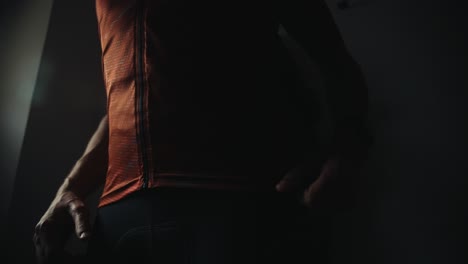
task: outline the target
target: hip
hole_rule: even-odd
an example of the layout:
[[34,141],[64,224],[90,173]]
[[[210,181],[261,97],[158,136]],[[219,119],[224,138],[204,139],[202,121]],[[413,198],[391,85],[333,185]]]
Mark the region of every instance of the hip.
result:
[[95,258],[122,260],[143,261],[152,260],[159,263],[236,263],[242,259],[242,263],[263,263],[267,258],[278,259],[275,255],[278,251],[285,252],[291,247],[299,248],[307,243],[311,238],[308,230],[312,224],[310,216],[304,207],[297,202],[294,195],[271,192],[209,191],[203,190],[169,189],[149,189],[136,192],[117,202],[99,209],[94,228],[94,239],[90,242],[89,256]]

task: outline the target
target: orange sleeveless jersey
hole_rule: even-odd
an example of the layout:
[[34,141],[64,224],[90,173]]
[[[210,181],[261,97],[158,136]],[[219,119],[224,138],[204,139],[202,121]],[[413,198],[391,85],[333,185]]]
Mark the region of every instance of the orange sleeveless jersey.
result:
[[301,103],[294,69],[277,34],[278,25],[274,8],[266,1],[241,0],[237,1],[192,0],[96,0],[96,7],[102,51],[103,71],[107,96],[107,108],[109,123],[109,163],[106,181],[99,207],[115,202],[131,193],[143,188],[169,187],[244,190],[273,189],[276,182],[310,150],[312,136],[310,122],[306,104]]

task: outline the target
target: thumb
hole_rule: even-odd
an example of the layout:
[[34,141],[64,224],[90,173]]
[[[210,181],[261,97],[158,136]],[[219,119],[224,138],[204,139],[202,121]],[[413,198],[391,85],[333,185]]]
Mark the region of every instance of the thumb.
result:
[[276,186],[276,190],[280,192],[287,192],[301,190],[316,180],[320,172],[322,165],[324,162],[321,158],[313,157],[304,161],[303,161],[286,173],[284,177],[278,182]]
[[336,173],[338,166],[338,161],[334,159],[329,159],[323,166],[319,177],[311,184],[306,189],[303,194],[303,201],[307,206],[311,206],[314,201],[321,191],[323,191],[325,185],[332,180]]
[[315,178],[316,173],[314,169],[316,165],[311,162],[311,164],[308,164],[304,162],[295,167],[286,173],[282,179],[278,182],[276,186],[276,190],[280,192],[289,192],[296,191],[305,187],[310,180]]
[[74,223],[76,236],[80,239],[86,239],[90,237],[91,233],[91,228],[90,224],[89,213],[84,203],[79,199],[74,199],[68,203],[69,208],[69,212],[72,217]]

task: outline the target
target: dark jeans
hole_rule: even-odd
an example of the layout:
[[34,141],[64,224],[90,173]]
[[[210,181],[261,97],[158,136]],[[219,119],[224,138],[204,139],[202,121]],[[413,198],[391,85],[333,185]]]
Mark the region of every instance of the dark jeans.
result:
[[323,221],[316,221],[305,208],[300,205],[292,195],[275,193],[257,193],[217,191],[169,189],[139,191],[122,200],[99,209],[88,251],[89,263],[140,263],[175,264],[209,264],[300,263],[326,263],[326,244],[323,239],[327,236]]

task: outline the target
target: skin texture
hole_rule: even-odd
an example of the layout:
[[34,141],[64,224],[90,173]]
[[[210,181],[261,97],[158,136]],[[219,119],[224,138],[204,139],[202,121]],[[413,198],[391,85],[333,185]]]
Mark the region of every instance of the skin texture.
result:
[[[280,1],[281,23],[286,30],[304,49],[311,58],[318,64],[323,76],[327,92],[327,100],[334,123],[334,128],[332,144],[323,162],[312,161],[306,162],[286,174],[276,187],[279,192],[296,192],[301,203],[310,208],[324,201],[337,192],[336,186],[353,179],[346,176],[353,175],[359,168],[369,144],[365,123],[367,108],[367,90],[361,70],[349,54],[331,15],[324,1],[297,0],[293,1]],[[40,264],[51,263],[61,263],[67,256],[63,249],[66,241],[71,233],[84,240],[91,236],[90,221],[84,198],[104,183],[107,169],[108,125],[107,116],[105,116],[90,141],[83,155],[66,178],[48,209],[36,226],[33,239],[36,249],[37,260]],[[68,258],[66,263],[73,263]],[[308,183],[311,178],[316,180]]]
[[85,198],[91,193],[104,183],[106,174],[107,166],[108,124],[107,115],[101,121],[96,131],[93,135],[83,155],[77,162],[58,191],[55,198],[52,202],[48,209],[37,224],[35,228],[33,239],[36,251],[36,256],[38,263],[62,263],[67,258],[67,263],[71,263],[71,259],[64,251],[64,246],[72,231],[79,239],[86,240],[91,236],[91,229],[88,209],[85,204]]
[[[367,148],[371,144],[371,140],[366,122],[368,109],[368,100],[367,89],[363,74],[359,66],[350,55],[330,12],[324,1],[318,1],[296,0],[297,1],[283,1],[281,7],[282,13],[280,19],[282,24],[290,36],[298,42],[319,67],[326,87],[326,99],[334,124],[331,147],[324,156],[328,157],[321,164],[311,161],[291,170],[277,185],[276,189],[281,192],[296,192],[301,202],[308,207],[313,207],[321,201],[327,203],[331,196],[339,193],[338,188],[347,188],[346,186],[358,172],[366,156]],[[310,184],[303,184],[308,177],[315,177],[318,172],[318,178]]]

